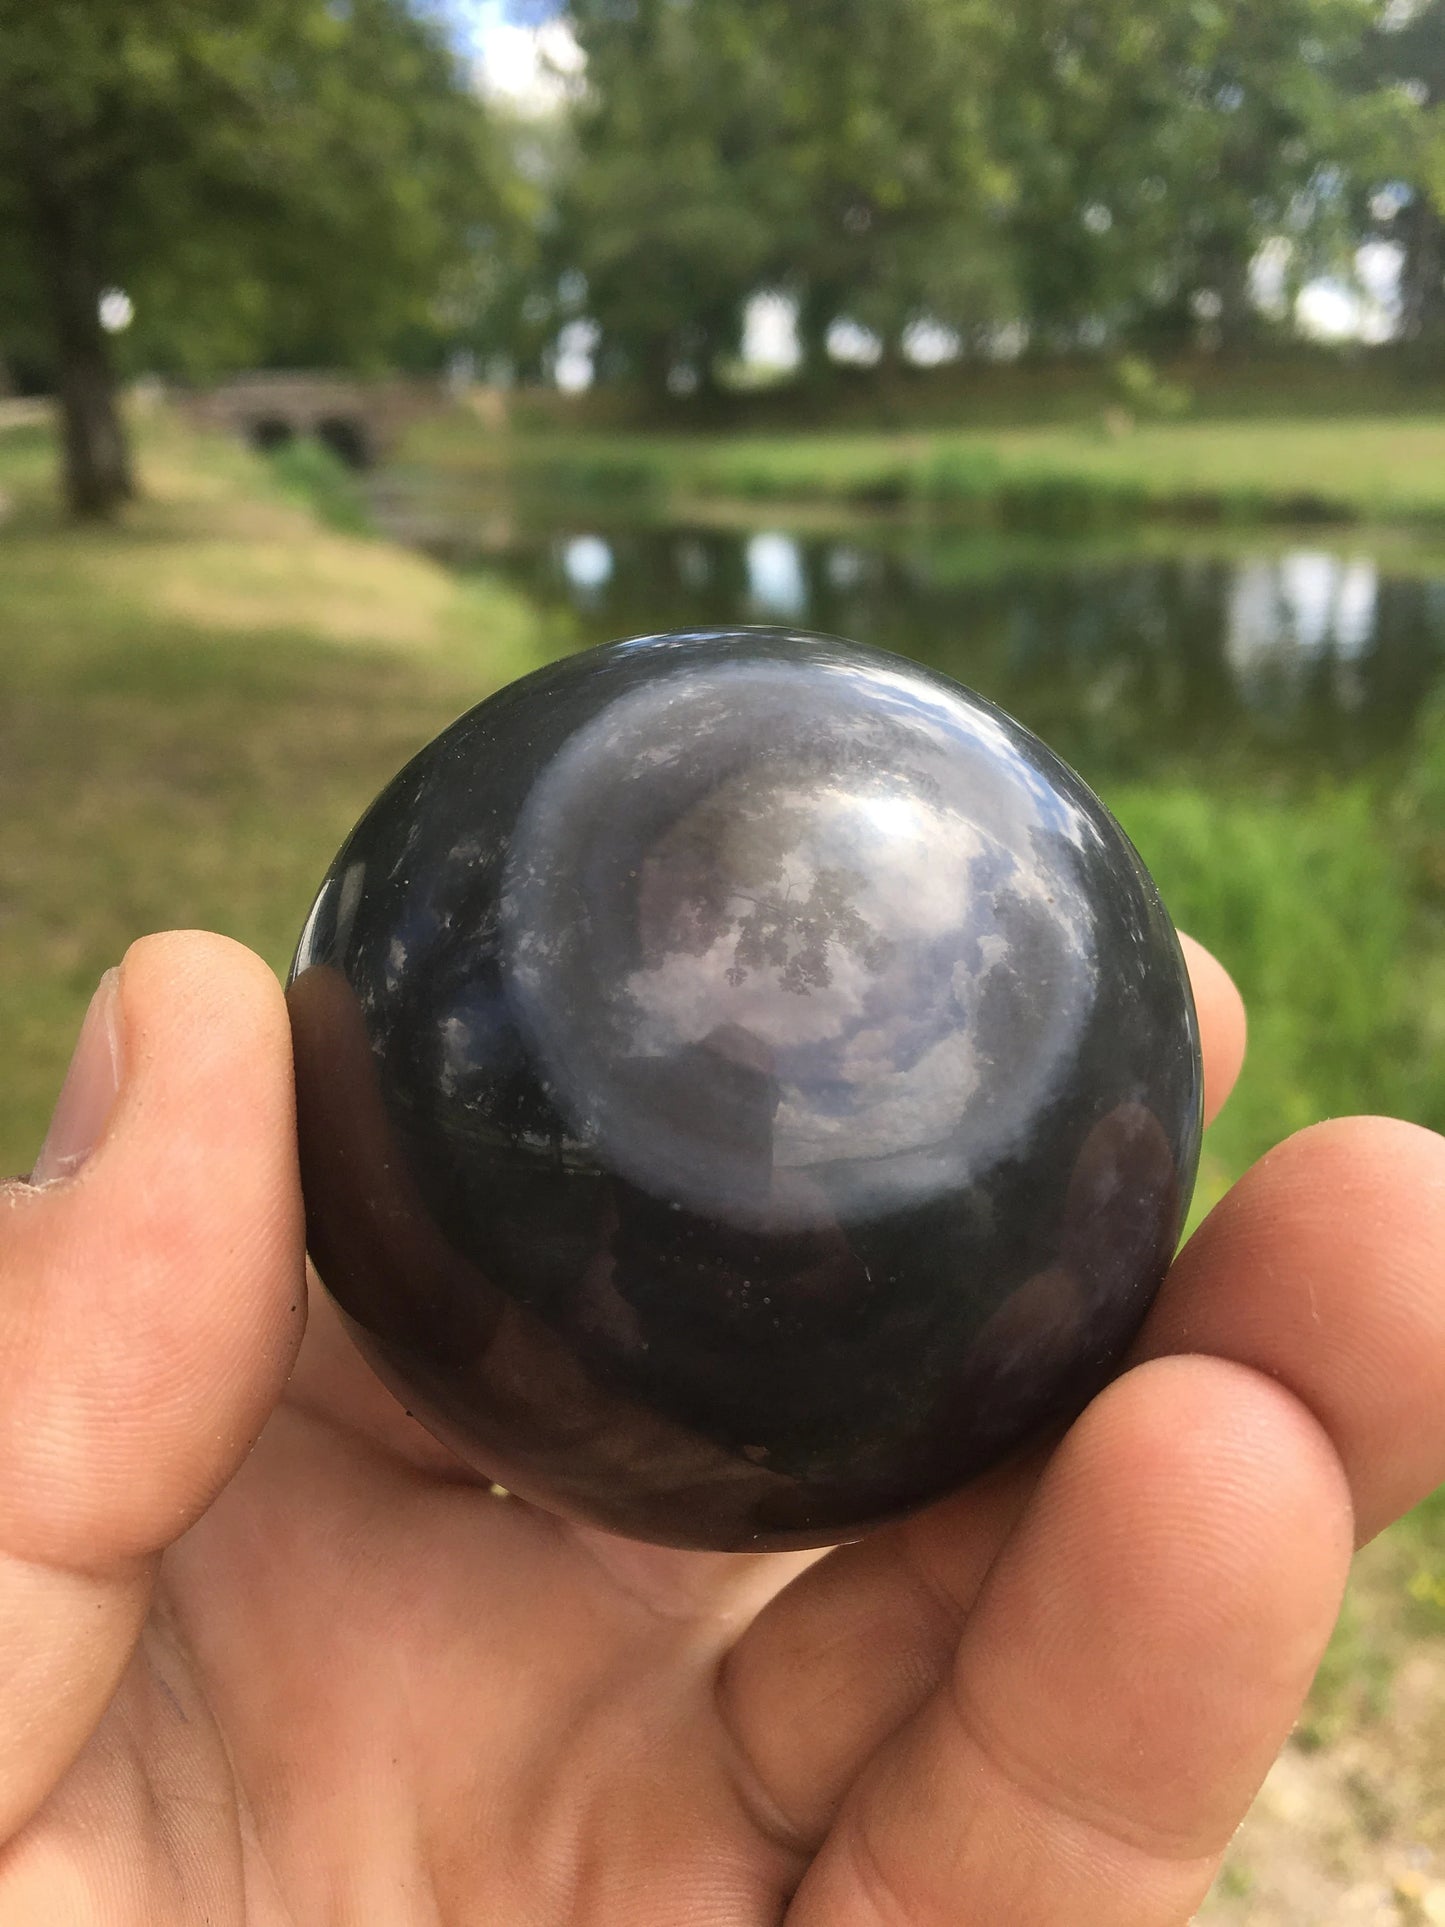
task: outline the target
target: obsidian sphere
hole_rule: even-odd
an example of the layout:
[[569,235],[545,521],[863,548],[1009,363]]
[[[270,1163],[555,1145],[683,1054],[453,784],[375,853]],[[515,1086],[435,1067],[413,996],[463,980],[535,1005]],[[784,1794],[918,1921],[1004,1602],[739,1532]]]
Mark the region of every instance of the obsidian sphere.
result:
[[1044,745],[986,701],[906,661],[822,636],[752,630],[663,636],[594,649],[525,679],[471,711],[414,759],[365,815],[332,865],[303,932],[290,986],[310,1253],[368,1358],[411,1411],[476,1467],[527,1499],[629,1535],[681,1546],[766,1549],[841,1540],[948,1492],[1087,1400],[1118,1366],[1175,1248],[1196,1169],[1202,1092],[1196,1021],[1176,934],[1135,851],[1096,798]]

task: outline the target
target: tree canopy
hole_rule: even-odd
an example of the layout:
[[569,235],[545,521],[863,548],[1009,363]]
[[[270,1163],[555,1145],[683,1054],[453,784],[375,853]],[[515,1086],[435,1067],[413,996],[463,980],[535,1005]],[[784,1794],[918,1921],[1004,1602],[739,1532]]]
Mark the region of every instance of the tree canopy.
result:
[[320,358],[363,363],[392,357],[409,329],[427,323],[440,289],[506,209],[500,168],[480,101],[436,25],[402,0],[53,0],[0,0],[0,220],[21,240],[0,266],[10,352],[27,350],[52,368],[65,415],[71,499],[78,512],[106,512],[131,486],[123,433],[114,405],[114,350],[98,317],[105,290],[122,289],[134,307],[135,328],[126,350],[147,364],[202,371],[244,361]]
[[1252,281],[1262,243],[1282,243],[1288,278],[1349,268],[1375,220],[1359,215],[1397,177],[1416,229],[1406,286],[1418,255],[1435,304],[1445,303],[1433,211],[1445,186],[1437,98],[1443,0],[1151,0],[1018,0],[1009,9],[974,0],[575,0],[565,11],[587,56],[587,82],[561,184],[558,268],[582,273],[603,346],[602,364],[659,384],[683,369],[704,380],[734,341],[747,300],[764,287],[796,298],[805,371],[822,372],[829,329],[842,317],[869,329],[886,357],[925,319],[954,333],[964,348],[990,344],[1004,321],[1042,349],[1185,340],[1235,344],[1267,327]]

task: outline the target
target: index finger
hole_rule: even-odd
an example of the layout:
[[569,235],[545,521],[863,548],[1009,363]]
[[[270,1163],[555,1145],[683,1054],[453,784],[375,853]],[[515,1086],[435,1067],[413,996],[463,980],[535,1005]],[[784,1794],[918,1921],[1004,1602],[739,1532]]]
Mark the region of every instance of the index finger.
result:
[[1208,950],[1194,939],[1181,933],[1180,937],[1198,1013],[1203,1049],[1205,1123],[1218,1116],[1234,1087],[1243,1064],[1248,1037],[1244,1000],[1228,972]]

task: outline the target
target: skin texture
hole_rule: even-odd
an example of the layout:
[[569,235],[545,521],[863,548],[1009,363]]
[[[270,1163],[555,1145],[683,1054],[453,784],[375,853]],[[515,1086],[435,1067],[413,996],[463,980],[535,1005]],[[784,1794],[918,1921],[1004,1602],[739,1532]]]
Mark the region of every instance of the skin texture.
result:
[[[1139,1361],[1056,1444],[914,1520],[822,1557],[668,1554],[569,1527],[481,1487],[374,1382],[314,1289],[308,1327],[285,1008],[263,965],[222,938],[171,934],[136,945],[120,973],[124,1080],[97,1149],[74,1175],[0,1196],[0,1924],[446,1927],[973,1927],[1158,1927],[1187,1920],[1299,1708],[1335,1615],[1351,1549],[1445,1477],[1445,1143],[1383,1119],[1335,1121],[1285,1143],[1248,1174],[1181,1255],[1140,1343]],[[1190,947],[1206,1042],[1210,1109],[1221,1104],[1243,1057],[1243,1011],[1223,971]]]

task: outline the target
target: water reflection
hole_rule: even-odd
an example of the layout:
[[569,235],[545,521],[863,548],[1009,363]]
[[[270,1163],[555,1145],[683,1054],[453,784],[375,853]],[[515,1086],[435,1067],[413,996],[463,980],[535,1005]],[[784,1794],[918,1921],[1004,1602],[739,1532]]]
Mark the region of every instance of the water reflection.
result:
[[704,587],[711,581],[712,571],[707,546],[694,536],[678,541],[674,554],[678,579],[684,587],[695,591]]
[[828,582],[833,589],[844,592],[858,588],[869,575],[870,558],[859,549],[850,545],[840,544],[828,549],[825,561]]
[[1277,714],[1298,708],[1323,664],[1339,703],[1353,711],[1365,700],[1366,688],[1357,666],[1373,647],[1379,622],[1380,575],[1377,566],[1367,558],[1344,558],[1324,552],[1300,551],[1273,562],[1250,561],[1240,566],[1231,587],[1226,610],[1225,653],[1247,701],[1255,708]]
[[542,600],[570,608],[583,642],[719,622],[793,622],[875,643],[941,669],[1004,705],[1095,778],[1147,770],[1166,758],[1260,749],[1322,764],[1354,766],[1395,749],[1445,665],[1445,581],[1389,575],[1367,554],[1307,548],[1234,560],[1180,555],[1097,561],[1064,552],[1058,563],[1000,566],[998,556],[976,538],[919,533],[817,538],[764,530],[752,533],[678,528],[571,532],[560,538],[524,537],[490,558]]
[[750,609],[761,620],[800,619],[806,615],[810,601],[810,592],[803,552],[797,540],[786,534],[766,531],[749,538],[746,551]]
[[612,550],[606,541],[596,535],[582,535],[567,541],[562,548],[561,557],[562,571],[568,582],[585,604],[595,600],[597,592],[609,584],[614,572],[614,560]]

